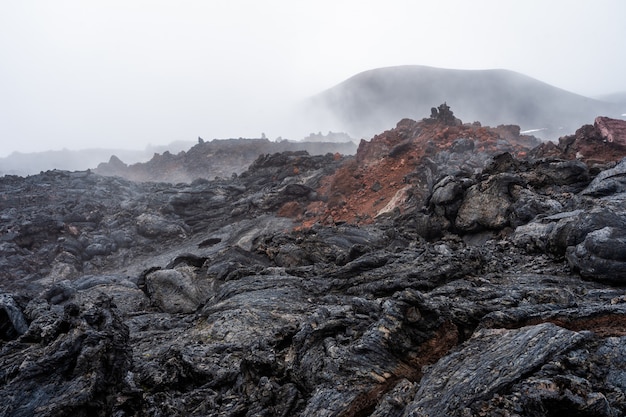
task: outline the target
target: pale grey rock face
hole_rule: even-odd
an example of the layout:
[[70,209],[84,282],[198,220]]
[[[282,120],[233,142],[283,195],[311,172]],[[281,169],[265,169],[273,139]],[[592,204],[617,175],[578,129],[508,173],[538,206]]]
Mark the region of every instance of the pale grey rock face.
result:
[[509,220],[508,215],[511,210],[512,200],[509,189],[512,184],[516,184],[522,182],[520,177],[506,173],[501,173],[490,178],[489,180],[470,187],[464,197],[458,212],[455,224],[458,229],[465,232],[474,232],[483,229],[497,230],[503,228],[509,224]]
[[152,302],[162,311],[172,313],[192,313],[199,307],[205,303],[211,292],[211,282],[205,279],[198,277],[193,269],[189,267],[182,267],[175,269],[158,270],[147,274],[145,278],[147,291]]
[[145,237],[151,238],[155,238],[159,237],[163,238],[174,237],[178,237],[182,239],[186,237],[186,234],[183,226],[177,223],[156,215],[143,213],[135,219],[138,234]]

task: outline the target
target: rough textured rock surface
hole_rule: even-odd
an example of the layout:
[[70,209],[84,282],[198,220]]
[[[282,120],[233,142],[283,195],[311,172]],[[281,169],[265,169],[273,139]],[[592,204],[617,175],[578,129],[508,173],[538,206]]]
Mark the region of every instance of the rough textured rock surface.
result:
[[[540,143],[535,137],[522,135],[518,126],[483,127],[479,123],[463,124],[453,116],[452,111],[448,108],[446,117],[439,117],[442,112],[438,110],[435,116],[418,121],[403,118],[395,128],[375,136],[369,141],[361,140],[353,161],[342,166],[335,175],[325,180],[319,192],[329,197],[325,204],[310,204],[308,212],[316,213],[315,220],[326,224],[341,221],[364,224],[374,222],[377,217],[398,211],[403,212],[410,207],[421,207],[425,205],[438,181],[446,176],[471,177],[481,171],[487,165],[494,154],[506,152],[522,157],[533,147]],[[464,187],[470,187],[471,183],[464,183]]]
[[7,416],[40,416],[83,415],[106,416],[117,410],[121,411],[130,404],[137,394],[128,378],[131,364],[131,349],[129,345],[129,330],[108,298],[102,297],[85,304],[66,303],[63,307],[49,305],[43,301],[31,301],[26,308],[31,323],[28,329],[19,339],[3,345],[0,351],[0,382],[0,393],[3,399],[0,411]]
[[528,223],[518,227],[513,235],[513,241],[529,249],[535,248],[540,251],[547,250],[559,255],[565,255],[572,267],[584,277],[595,280],[617,283],[622,285],[626,282],[624,273],[626,264],[625,248],[626,234],[626,214],[623,208],[626,201],[626,191],[622,179],[626,164],[625,158],[616,165],[599,173],[585,188],[578,193],[570,196],[569,201],[563,205],[567,209],[558,213],[546,212],[547,216],[539,215]]
[[609,118],[600,116],[595,119],[594,125],[599,131],[601,135],[608,143],[612,143],[622,147],[626,147],[626,122],[623,120]]
[[546,142],[532,151],[533,157],[556,157],[566,159],[578,159],[590,165],[618,160],[626,156],[626,121],[618,119],[613,119],[606,117],[597,117],[592,125],[584,125],[572,135],[559,138],[558,144]]
[[[624,293],[626,225],[624,160],[590,166],[582,160],[525,157],[527,141],[512,127],[486,128],[454,124],[449,131],[436,119],[419,122],[408,121],[361,146],[355,158],[292,152],[260,155],[242,174],[226,179],[201,179],[188,183],[137,183],[87,172],[48,172],[25,178],[7,176],[0,179],[0,415],[11,416],[460,416],[626,416],[626,297]],[[366,203],[381,191],[385,197],[375,207]],[[363,217],[390,204],[394,207],[377,216]]]
[[408,407],[406,416],[443,416],[463,415],[472,412],[470,407],[490,398],[494,392],[499,392],[546,362],[557,353],[570,350],[580,342],[584,336],[548,323],[511,330],[507,329],[493,329],[477,331],[468,342],[463,345],[461,349],[447,356],[436,364],[421,381],[420,388],[415,396],[415,401]]

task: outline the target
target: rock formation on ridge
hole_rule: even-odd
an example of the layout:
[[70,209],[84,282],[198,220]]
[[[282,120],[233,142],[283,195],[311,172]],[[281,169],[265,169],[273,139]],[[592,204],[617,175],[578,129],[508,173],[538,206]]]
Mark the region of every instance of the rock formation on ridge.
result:
[[175,155],[168,152],[154,155],[152,159],[144,163],[138,163],[128,166],[114,156],[106,163],[100,163],[94,172],[101,175],[118,176],[135,181],[171,182],[191,182],[197,179],[212,179],[216,177],[229,178],[233,175],[237,175],[244,171],[259,155],[280,152],[305,150],[314,155],[322,155],[328,153],[353,154],[357,146],[350,140],[343,142],[325,142],[321,141],[301,142],[286,141],[274,142],[264,139],[233,139],[205,141],[200,138],[198,143],[187,151],[181,152]]
[[513,127],[450,126],[428,120],[402,120],[397,127],[361,143],[355,157],[288,152],[261,155],[238,177],[175,184],[141,183],[84,172],[52,171],[25,178],[8,176],[0,179],[0,394],[0,415],[235,416],[614,416],[626,415],[626,298],[624,294],[626,223],[626,155],[588,165],[577,159],[527,158],[536,142]]
[[319,212],[318,219],[323,222],[345,221],[362,223],[373,222],[376,217],[396,209],[403,211],[411,207],[422,208],[438,180],[450,175],[470,178],[482,170],[495,154],[509,152],[516,156],[524,156],[532,148],[540,144],[539,140],[531,136],[521,135],[519,126],[484,127],[477,123],[463,125],[448,109],[448,113],[440,119],[430,117],[419,121],[402,119],[395,128],[377,135],[369,141],[361,140],[354,159],[343,165],[333,177],[326,179],[320,193],[328,196],[328,200],[322,207],[316,201],[309,206],[308,212]]
[[592,125],[585,125],[578,129],[575,134],[559,138],[558,145],[551,142],[545,142],[534,150],[532,156],[536,158],[549,157],[553,157],[565,159],[577,159],[582,161],[589,165],[617,160],[625,154],[626,150],[626,124],[623,120],[613,119],[606,117],[597,117]]

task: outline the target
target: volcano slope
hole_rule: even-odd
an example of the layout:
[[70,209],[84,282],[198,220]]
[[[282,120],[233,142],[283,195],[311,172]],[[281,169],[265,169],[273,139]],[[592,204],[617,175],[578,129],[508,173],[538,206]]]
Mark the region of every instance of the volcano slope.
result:
[[[533,138],[523,137],[515,127],[486,128],[438,116],[418,122],[403,119],[396,128],[361,143],[355,158],[290,152],[260,155],[245,173],[227,180],[196,180],[188,184],[140,183],[83,172],[48,172],[26,178],[5,177],[0,180],[0,286],[0,416],[516,416],[620,416],[626,414],[626,255],[626,160],[583,160],[538,156]],[[585,145],[607,150],[597,155],[626,155],[620,141],[605,141],[592,134]]]
[[513,123],[521,126],[522,130],[533,130],[544,139],[554,139],[574,131],[583,123],[601,114],[611,117],[620,117],[626,110],[619,97],[608,97],[608,101],[601,101],[569,92],[516,72],[498,69],[482,70],[457,70],[415,65],[407,65],[373,69],[360,73],[309,99],[303,111],[308,118],[318,115],[321,124],[330,119],[335,127],[337,123],[354,137],[370,137],[403,118],[426,114],[432,105],[445,100],[456,108],[463,119],[469,121],[477,120],[490,125]]

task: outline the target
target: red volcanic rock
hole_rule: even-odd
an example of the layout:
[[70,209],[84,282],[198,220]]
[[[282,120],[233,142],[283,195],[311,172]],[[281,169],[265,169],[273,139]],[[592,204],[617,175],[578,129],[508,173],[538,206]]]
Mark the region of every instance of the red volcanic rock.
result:
[[605,117],[597,117],[594,124],[600,133],[600,134],[607,142],[612,143],[626,147],[626,121],[622,120]]
[[532,156],[536,158],[551,157],[566,159],[578,159],[588,164],[595,163],[605,163],[619,160],[626,156],[626,121],[604,117],[596,117],[594,125],[585,125],[580,128],[572,135],[561,137],[557,145],[551,142],[545,142],[531,152]]
[[[463,124],[457,119],[451,121],[432,116],[418,122],[410,119],[402,119],[395,128],[375,136],[369,141],[361,140],[354,159],[347,162],[332,175],[326,178],[321,187],[317,190],[318,194],[327,196],[324,215],[311,218],[304,224],[341,222],[358,223],[372,223],[377,216],[394,211],[404,211],[406,200],[421,201],[427,198],[433,177],[462,170],[472,174],[497,153],[508,152],[517,157],[525,156],[528,151],[539,144],[535,137],[520,135],[519,126],[484,127],[479,124]],[[316,206],[316,212],[320,213],[320,208]]]
[[285,217],[296,218],[302,214],[302,207],[298,202],[294,201],[287,202],[278,210],[277,215],[280,217]]

